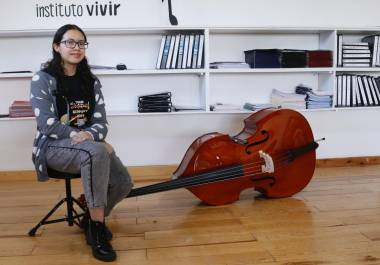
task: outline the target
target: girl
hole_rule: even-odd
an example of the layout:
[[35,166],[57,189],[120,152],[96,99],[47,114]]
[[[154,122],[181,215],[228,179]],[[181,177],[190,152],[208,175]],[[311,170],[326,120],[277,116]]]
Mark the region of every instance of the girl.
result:
[[44,181],[48,179],[47,168],[70,173],[80,173],[85,196],[89,212],[81,222],[86,234],[87,243],[91,244],[93,254],[97,259],[105,261],[112,261],[116,259],[116,254],[110,243],[112,234],[105,225],[104,217],[109,215],[114,206],[128,195],[132,187],[130,176],[120,160],[116,155],[111,145],[105,142],[108,129],[104,101],[99,80],[91,72],[85,54],[88,44],[86,36],[82,29],[75,25],[63,25],[55,34],[52,45],[53,59],[47,63],[47,67],[33,75],[31,86],[31,101],[37,121],[37,131],[33,151],[33,160],[39,181]]

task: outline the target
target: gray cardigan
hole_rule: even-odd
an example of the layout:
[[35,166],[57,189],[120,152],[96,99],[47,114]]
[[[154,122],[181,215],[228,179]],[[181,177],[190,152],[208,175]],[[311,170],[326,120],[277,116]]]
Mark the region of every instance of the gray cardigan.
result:
[[[48,144],[53,141],[59,139],[69,138],[76,134],[79,130],[75,128],[60,122],[56,102],[56,92],[57,87],[55,78],[47,73],[39,70],[33,77],[31,83],[31,92],[30,96],[37,123],[37,130],[33,145],[32,158],[37,174],[38,180],[43,181],[48,180],[46,161],[45,154]],[[91,133],[94,141],[104,141],[108,131],[108,126],[105,109],[104,99],[101,90],[101,85],[98,79],[96,79],[94,85],[95,105],[93,114],[89,122],[89,126],[83,129],[83,130]]]

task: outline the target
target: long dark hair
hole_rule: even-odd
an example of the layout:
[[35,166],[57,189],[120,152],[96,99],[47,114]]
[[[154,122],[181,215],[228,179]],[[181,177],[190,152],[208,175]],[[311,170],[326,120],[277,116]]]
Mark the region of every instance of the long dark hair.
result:
[[[53,57],[52,60],[48,61],[46,66],[43,70],[56,78],[57,82],[57,92],[63,95],[67,95],[67,88],[62,86],[62,80],[64,76],[64,70],[62,64],[62,58],[60,53],[56,52],[54,48],[54,44],[59,45],[62,40],[63,36],[67,31],[71,30],[75,30],[79,31],[83,35],[86,42],[88,41],[86,35],[82,29],[76,25],[72,24],[66,24],[58,29],[55,34],[53,39],[52,48],[52,53]],[[82,80],[85,93],[90,96],[93,95],[93,87],[95,78],[91,71],[87,60],[85,56],[81,62],[77,65],[76,72]]]

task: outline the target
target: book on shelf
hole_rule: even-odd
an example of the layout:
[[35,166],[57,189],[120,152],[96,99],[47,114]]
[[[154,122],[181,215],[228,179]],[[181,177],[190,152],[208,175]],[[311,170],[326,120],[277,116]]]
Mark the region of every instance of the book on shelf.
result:
[[34,113],[32,106],[30,101],[19,100],[14,100],[9,108],[9,117],[13,118],[20,117],[31,117],[35,116]]
[[173,105],[172,110],[177,112],[182,111],[203,111],[204,109],[200,107],[194,106],[177,105]]
[[248,64],[244,62],[230,61],[226,61],[222,62],[211,62],[210,64],[210,68],[213,69],[226,69],[241,68],[245,69],[250,68]]
[[253,111],[269,108],[274,108],[275,106],[273,104],[269,103],[251,103],[247,102],[243,104],[243,109]]
[[242,110],[242,106],[241,105],[228,103],[217,102],[211,105],[210,106],[210,110],[213,111],[229,111],[238,110]]

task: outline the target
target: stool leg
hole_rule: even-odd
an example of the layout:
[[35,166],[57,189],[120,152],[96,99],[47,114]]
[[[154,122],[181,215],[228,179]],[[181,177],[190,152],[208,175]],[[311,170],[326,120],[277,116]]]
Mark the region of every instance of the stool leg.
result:
[[29,236],[34,236],[39,227],[47,223],[46,222],[46,221],[66,200],[65,198],[64,198],[56,204],[52,210],[40,221],[36,226],[29,231]]
[[67,178],[65,179],[66,189],[67,207],[67,212],[68,222],[69,226],[73,226],[73,200],[71,192],[71,182],[69,178]]

